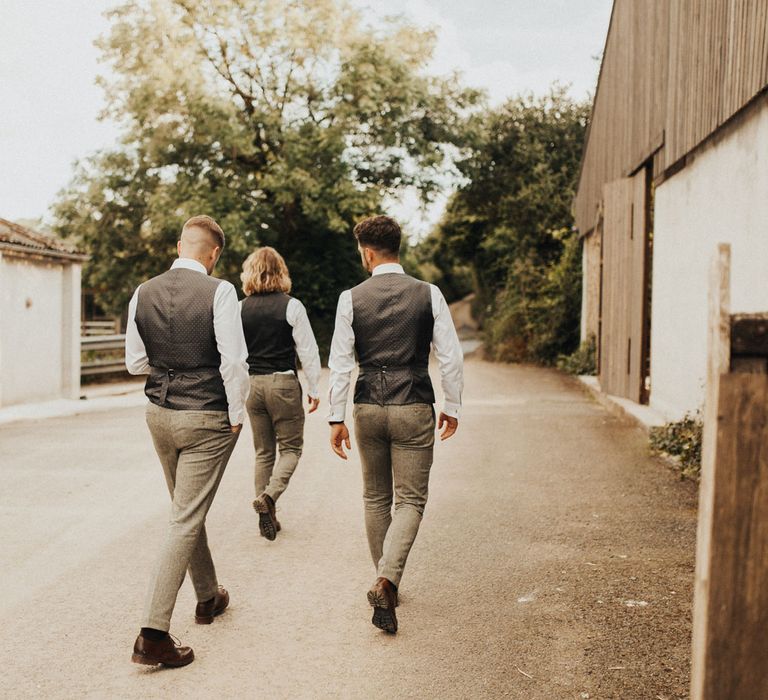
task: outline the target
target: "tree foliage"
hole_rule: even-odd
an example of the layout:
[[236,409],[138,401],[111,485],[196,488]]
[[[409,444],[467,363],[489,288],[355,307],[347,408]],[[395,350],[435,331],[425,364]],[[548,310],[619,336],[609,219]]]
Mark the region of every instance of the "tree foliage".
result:
[[95,288],[104,307],[119,313],[136,284],[168,267],[182,222],[195,213],[209,213],[222,223],[228,242],[216,273],[237,284],[241,262],[255,245],[271,244],[283,253],[291,270],[296,295],[304,300],[315,323],[328,330],[339,291],[362,277],[350,230],[357,218],[381,211],[383,198],[411,185],[429,199],[450,163],[449,152],[462,144],[465,113],[477,100],[477,92],[461,89],[455,79],[429,77],[422,69],[432,53],[434,35],[394,20],[377,30],[367,27],[358,13],[340,0],[213,0],[204,4],[187,0],[141,0],[122,4],[110,13],[111,31],[99,43],[115,78],[104,82],[108,115],[125,125],[123,143],[84,162],[56,208],[59,232],[77,236],[94,256],[86,271],[86,285]]
[[522,97],[510,101],[497,110],[472,118],[470,155],[458,164],[466,183],[453,195],[440,226],[426,244],[444,279],[462,279],[468,264],[479,299],[488,348],[497,359],[552,362],[561,354],[571,352],[578,345],[581,273],[580,244],[572,230],[571,206],[588,115],[588,105],[570,100],[562,88],[556,87],[544,98]]

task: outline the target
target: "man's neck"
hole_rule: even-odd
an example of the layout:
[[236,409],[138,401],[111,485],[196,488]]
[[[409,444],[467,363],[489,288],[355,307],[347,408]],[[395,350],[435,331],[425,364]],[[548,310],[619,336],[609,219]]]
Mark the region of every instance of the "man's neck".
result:
[[205,262],[195,257],[187,255],[179,255],[179,260],[184,260],[193,261],[201,265],[206,269],[206,273],[210,275],[210,271],[208,271],[208,268]]
[[389,265],[393,264],[400,265],[400,260],[396,258],[394,259],[379,259],[371,263],[370,273],[372,273],[378,267],[382,265]]

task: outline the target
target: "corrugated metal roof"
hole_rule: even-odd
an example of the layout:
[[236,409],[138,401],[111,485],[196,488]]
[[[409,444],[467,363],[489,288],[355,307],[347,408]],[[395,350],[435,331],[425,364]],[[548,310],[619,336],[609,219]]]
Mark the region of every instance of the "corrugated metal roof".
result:
[[73,245],[52,235],[34,231],[26,227],[4,219],[0,218],[0,249],[4,248],[18,252],[24,252],[52,257],[71,259],[84,259],[88,256]]

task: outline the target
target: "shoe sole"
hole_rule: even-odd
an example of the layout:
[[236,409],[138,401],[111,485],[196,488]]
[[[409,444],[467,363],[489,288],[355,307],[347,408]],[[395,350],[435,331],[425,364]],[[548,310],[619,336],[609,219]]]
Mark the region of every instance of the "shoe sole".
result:
[[133,653],[131,659],[133,663],[152,666],[165,666],[171,668],[179,668],[188,665],[194,661],[194,655],[187,661],[175,664],[159,661],[137,653]]
[[195,616],[195,620],[196,624],[212,624],[215,618],[223,614],[226,610],[228,606],[214,612],[211,616]]
[[386,598],[377,591],[371,590],[367,592],[367,599],[373,610],[372,624],[376,627],[388,633],[393,634],[397,632],[398,626],[396,616],[394,610],[390,610]]
[[269,508],[267,503],[260,499],[253,501],[253,506],[255,510],[259,515],[259,526],[260,534],[268,540],[273,542],[276,538],[276,535],[280,528],[279,524],[271,516],[269,512]]

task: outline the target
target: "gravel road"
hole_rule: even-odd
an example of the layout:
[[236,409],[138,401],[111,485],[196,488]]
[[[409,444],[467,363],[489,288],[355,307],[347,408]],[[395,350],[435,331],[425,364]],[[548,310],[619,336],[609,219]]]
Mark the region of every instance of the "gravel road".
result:
[[305,453],[291,486],[278,505],[283,530],[273,544],[260,537],[252,508],[250,431],[244,430],[208,519],[209,538],[221,581],[231,592],[231,608],[210,627],[193,623],[194,595],[187,581],[180,592],[171,632],[193,647],[198,659],[188,668],[165,671],[129,663],[150,570],[164,529],[168,497],[139,407],[0,426],[0,575],[4,629],[0,696],[14,698],[476,698],[668,700],[687,697],[696,491],[648,454],[643,434],[594,403],[573,380],[550,370],[468,361],[464,412],[457,437],[437,447],[428,508],[401,587],[400,631],[394,638],[372,628],[365,593],[374,578],[363,530],[360,469],[356,449],[347,464],[329,454],[323,409],[308,418]]

